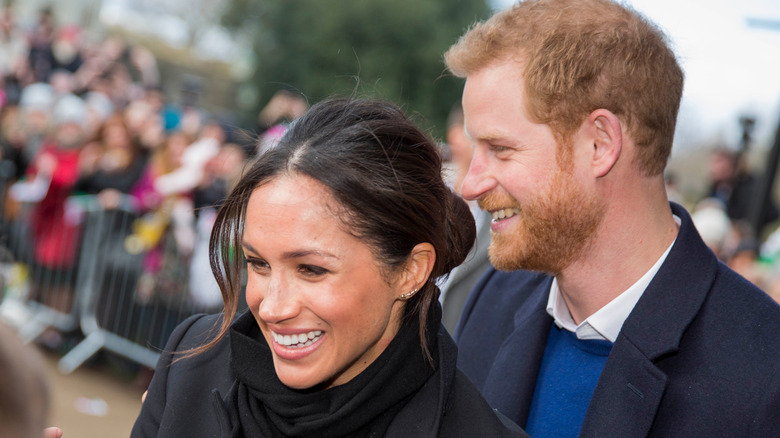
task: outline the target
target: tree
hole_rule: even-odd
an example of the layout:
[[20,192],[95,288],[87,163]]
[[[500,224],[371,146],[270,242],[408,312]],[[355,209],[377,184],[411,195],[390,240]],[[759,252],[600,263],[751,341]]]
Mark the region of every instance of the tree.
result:
[[223,17],[223,24],[232,29],[251,33],[258,64],[253,80],[260,92],[260,108],[276,90],[284,88],[302,93],[312,103],[330,96],[360,95],[389,99],[401,105],[409,113],[418,113],[423,117],[418,121],[440,136],[444,131],[444,122],[451,107],[460,97],[463,82],[447,73],[441,56],[471,24],[488,16],[491,11],[484,0],[232,0]]

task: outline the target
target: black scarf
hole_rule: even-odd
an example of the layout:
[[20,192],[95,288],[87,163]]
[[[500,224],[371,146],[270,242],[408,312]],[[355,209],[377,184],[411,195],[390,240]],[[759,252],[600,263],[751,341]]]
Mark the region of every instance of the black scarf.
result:
[[[284,385],[275,374],[271,351],[251,313],[246,311],[230,328],[231,367],[237,379],[224,401],[215,393],[215,402],[221,415],[223,437],[237,438],[246,437],[309,437],[314,436],[326,438],[361,437],[382,437],[396,414],[436,371],[423,356],[420,344],[417,319],[404,323],[395,337],[379,357],[360,374],[347,383],[324,390],[295,390]],[[433,364],[438,363],[437,335],[441,316],[438,306],[434,305],[428,317],[427,330],[428,348],[434,359]]]

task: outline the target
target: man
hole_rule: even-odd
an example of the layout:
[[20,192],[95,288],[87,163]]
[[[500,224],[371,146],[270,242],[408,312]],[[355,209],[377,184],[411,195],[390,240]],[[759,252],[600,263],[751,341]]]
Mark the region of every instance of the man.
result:
[[497,270],[488,270],[468,299],[455,337],[459,344],[459,365],[494,407],[525,428],[531,436],[687,437],[692,436],[778,436],[780,421],[780,307],[758,289],[717,261],[701,240],[684,208],[667,202],[662,174],[671,149],[684,76],[662,33],[635,12],[608,0],[540,0],[523,2],[470,29],[445,55],[450,71],[466,79],[463,98],[466,131],[474,143],[474,157],[462,188],[464,197],[475,200],[492,215],[490,258]]

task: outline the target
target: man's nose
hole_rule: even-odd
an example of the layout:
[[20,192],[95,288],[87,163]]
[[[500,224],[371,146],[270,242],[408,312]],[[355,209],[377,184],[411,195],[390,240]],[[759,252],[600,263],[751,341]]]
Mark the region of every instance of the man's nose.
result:
[[461,188],[462,196],[468,200],[476,200],[480,198],[490,190],[495,187],[496,183],[495,179],[491,176],[486,154],[484,148],[476,147],[472,156],[469,169],[465,177]]

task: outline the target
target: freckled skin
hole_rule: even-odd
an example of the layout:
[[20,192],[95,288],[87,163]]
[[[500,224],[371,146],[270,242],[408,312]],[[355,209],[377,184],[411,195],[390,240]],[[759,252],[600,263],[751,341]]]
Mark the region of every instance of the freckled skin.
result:
[[[244,240],[244,253],[248,261],[247,302],[273,352],[275,370],[281,381],[288,386],[300,389],[321,385],[328,387],[346,383],[361,372],[380,355],[398,331],[404,303],[397,298],[402,292],[381,274],[380,265],[368,246],[344,230],[344,225],[333,213],[335,201],[323,185],[309,177],[285,174],[255,189],[248,202]],[[283,346],[274,343],[271,331],[284,334],[305,333],[320,329],[324,335],[301,357],[290,358]]]

